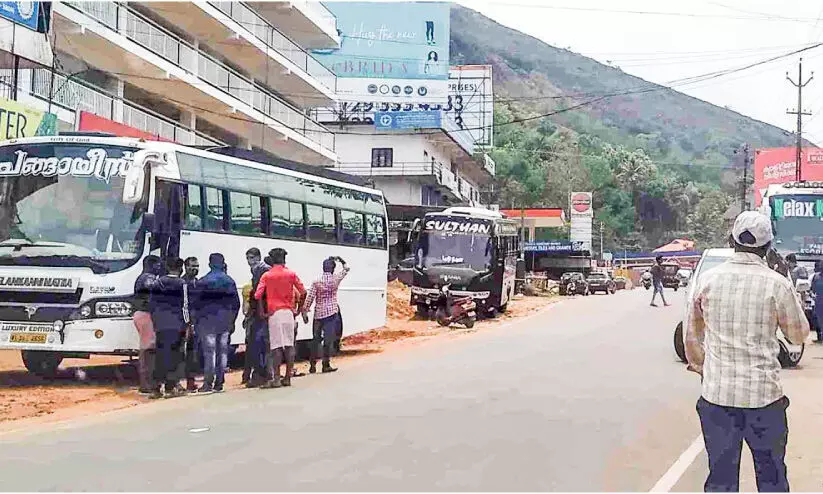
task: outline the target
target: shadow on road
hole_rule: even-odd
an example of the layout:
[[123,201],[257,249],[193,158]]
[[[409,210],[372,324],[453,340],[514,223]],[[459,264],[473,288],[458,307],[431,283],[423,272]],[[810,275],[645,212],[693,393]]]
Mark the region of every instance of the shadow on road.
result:
[[49,378],[44,378],[31,373],[23,369],[15,370],[0,371],[0,389],[47,386],[58,387],[79,387],[94,386],[111,387],[118,389],[137,386],[137,375],[136,366],[131,364],[127,360],[119,364],[70,366],[59,369],[56,376]]

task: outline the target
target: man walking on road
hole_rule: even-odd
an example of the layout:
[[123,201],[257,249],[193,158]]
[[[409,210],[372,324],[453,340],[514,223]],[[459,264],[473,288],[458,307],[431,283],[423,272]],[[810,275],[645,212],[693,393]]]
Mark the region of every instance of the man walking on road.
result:
[[776,334],[779,327],[791,343],[800,345],[808,337],[809,326],[790,280],[769,268],[764,260],[773,238],[770,219],[758,212],[746,211],[737,217],[731,234],[736,253],[729,261],[714,269],[701,280],[687,309],[685,343],[689,369],[702,375],[702,394],[697,404],[710,470],[705,486],[706,491],[738,491],[742,441],[745,440],[752,452],[758,491],[787,492],[789,487],[784,459],[788,434],[786,410],[790,402],[783,392],[779,377],[779,346]]
[[248,301],[249,305],[247,332],[246,337],[246,352],[242,382],[248,387],[256,387],[267,382],[270,378],[265,375],[266,357],[268,350],[268,328],[267,321],[259,316],[257,306],[260,302],[253,298],[262,276],[270,269],[270,265],[262,261],[260,249],[251,247],[246,253],[246,258],[251,271],[252,279],[250,296]]
[[183,270],[183,260],[171,256],[167,261],[167,275],[160,277],[157,285],[150,295],[149,306],[156,333],[157,355],[154,378],[154,389],[150,398],[154,399],[164,397],[160,390],[161,384],[165,384],[165,397],[174,398],[185,394],[185,390],[179,386],[178,366],[182,364],[186,330],[190,322],[188,310],[188,300],[187,285],[181,277]]
[[655,302],[658,292],[665,306],[669,306],[665,299],[663,281],[664,271],[662,266],[663,256],[657,256],[655,265],[650,270],[652,276],[653,286],[653,297],[650,305],[653,307],[657,307]]
[[[262,276],[254,294],[255,299],[259,302],[258,310],[268,322],[270,350],[267,356],[266,365],[267,375],[272,376],[272,380],[262,387],[273,388],[291,385],[295,356],[296,314],[302,312],[301,306],[306,295],[306,291],[298,275],[285,266],[287,252],[280,247],[269,252],[273,267]],[[280,366],[284,360],[286,364],[286,374],[281,384],[280,378]]]
[[[313,326],[313,338],[309,373],[316,373],[316,365],[317,355],[321,349],[321,339],[323,343],[322,360],[322,373],[334,372],[338,369],[331,367],[330,358],[333,348],[333,344],[336,339],[342,324],[337,297],[338,287],[350,270],[341,257],[331,257],[323,261],[323,276],[312,283],[303,309],[304,321],[306,321],[306,314],[314,302],[315,306]],[[335,274],[335,268],[338,261],[341,265],[341,271]]]
[[198,282],[196,304],[198,316],[197,336],[204,355],[204,382],[198,393],[222,392],[225,381],[225,374],[228,363],[229,336],[233,329],[241,306],[235,281],[225,272],[226,266],[224,256],[218,253],[214,253],[209,256],[210,272]]

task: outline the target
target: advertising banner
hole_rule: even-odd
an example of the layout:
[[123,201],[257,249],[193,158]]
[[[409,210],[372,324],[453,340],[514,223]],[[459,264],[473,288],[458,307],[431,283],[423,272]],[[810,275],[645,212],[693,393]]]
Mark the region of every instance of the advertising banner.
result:
[[446,118],[452,119],[459,128],[469,136],[471,141],[477,146],[486,147],[493,147],[494,100],[493,96],[492,65],[467,65],[451,67],[449,74],[449,92],[447,104],[450,111],[446,111]]
[[57,116],[54,114],[40,111],[23,105],[17,102],[0,98],[0,140],[6,140],[27,137],[57,135]]
[[129,137],[168,142],[172,141],[118,122],[84,111],[80,111],[77,124],[77,130],[87,132],[101,132],[113,134],[119,137]]
[[40,2],[32,1],[0,1],[0,16],[10,20],[15,23],[25,26],[36,31],[38,26],[38,17],[40,6]]
[[330,2],[325,5],[337,18],[338,28],[342,31],[340,48],[336,49],[312,50],[312,56],[338,76],[337,91],[340,100],[388,102],[446,102],[449,74],[450,4],[443,2]]
[[585,249],[590,251],[592,247],[592,223],[593,217],[592,192],[572,192],[570,195],[570,240],[573,242],[578,242],[582,243]]
[[412,129],[435,128],[440,128],[442,124],[440,111],[428,111],[400,112],[379,112],[375,113],[375,129],[380,130]]
[[[762,196],[769,185],[796,181],[796,147],[785,147],[783,148],[772,148],[756,149],[754,159],[754,181],[755,205],[760,206]],[[801,155],[801,176],[802,180],[817,181],[823,180],[823,149],[813,148],[803,148]]]
[[592,201],[592,192],[572,192],[570,195],[570,214],[573,216],[586,216],[590,217],[593,216]]
[[578,252],[582,250],[584,246],[582,242],[572,241],[567,242],[561,241],[542,242],[538,241],[534,242],[525,242],[523,248],[524,252],[542,252],[565,253]]

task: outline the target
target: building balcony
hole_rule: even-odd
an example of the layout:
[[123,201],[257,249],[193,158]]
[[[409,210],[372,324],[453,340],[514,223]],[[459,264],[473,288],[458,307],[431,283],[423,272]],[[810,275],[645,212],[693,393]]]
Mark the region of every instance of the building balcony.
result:
[[278,94],[300,107],[330,106],[334,103],[337,79],[335,75],[311,56],[308,52],[295,43],[243,2],[219,1],[203,2],[141,2],[141,5],[198,39],[209,40],[209,47],[257,80],[276,90]]
[[341,42],[337,27],[337,18],[325,6],[322,2],[309,0],[293,0],[286,2],[247,2],[254,9],[271,24],[277,26],[290,38],[304,47],[311,49],[322,49],[339,48]]
[[115,3],[91,2],[61,2],[54,4],[54,28],[63,35],[57,38],[58,48],[105,72],[112,73],[122,80],[195,113],[198,117],[246,139],[249,145],[263,149],[284,158],[310,164],[326,164],[336,161],[334,150],[334,135],[322,126],[307,117],[297,109],[249,78],[183,40],[127,6]]
[[394,162],[391,166],[375,167],[368,165],[338,163],[335,169],[340,172],[363,177],[394,177],[415,178],[426,184],[437,186],[442,192],[450,194],[453,198],[462,201],[468,196],[461,196],[458,180],[452,172],[438,163],[410,163]]
[[[60,120],[73,126],[76,121],[78,112],[84,111],[184,145],[224,145],[220,140],[194,131],[167,117],[155,113],[136,104],[108,94],[104,91],[90,84],[55,73],[52,84],[52,72],[47,69],[24,69],[19,71],[17,86],[17,98],[20,102],[43,111],[49,111],[56,114]],[[0,70],[0,84],[3,88],[3,96],[10,95],[13,82],[12,69]]]

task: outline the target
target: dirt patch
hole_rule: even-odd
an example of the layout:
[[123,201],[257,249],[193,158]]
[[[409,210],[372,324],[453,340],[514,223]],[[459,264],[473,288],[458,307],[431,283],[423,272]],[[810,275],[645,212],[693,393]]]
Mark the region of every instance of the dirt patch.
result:
[[[0,432],[29,423],[59,421],[129,407],[148,402],[147,398],[137,394],[136,363],[120,357],[104,356],[93,356],[89,359],[65,359],[55,379],[46,380],[25,371],[19,351],[1,350],[0,355]],[[432,321],[415,318],[415,308],[409,305],[410,289],[398,281],[389,283],[387,298],[387,323],[385,327],[344,338],[342,354],[335,358],[341,361],[366,357],[371,354],[383,352],[392,347],[400,351],[406,346],[440,336],[454,336],[481,331],[540,310],[556,300],[546,297],[528,297],[510,302],[508,312],[492,320],[479,321],[472,330],[456,325],[445,328]],[[226,378],[226,390],[241,389],[241,371],[231,371]],[[295,367],[300,375],[308,373],[308,363],[302,362]]]

